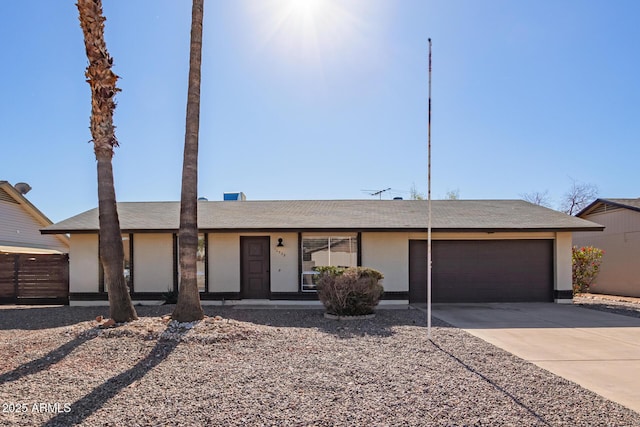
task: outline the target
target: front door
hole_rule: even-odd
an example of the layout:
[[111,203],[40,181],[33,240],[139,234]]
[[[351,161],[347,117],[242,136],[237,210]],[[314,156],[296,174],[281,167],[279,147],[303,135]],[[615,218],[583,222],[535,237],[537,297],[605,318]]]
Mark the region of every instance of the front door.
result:
[[266,299],[270,298],[270,255],[269,251],[270,245],[270,239],[268,236],[264,237],[245,237],[241,236],[240,240],[241,250],[241,292],[242,298],[249,299]]

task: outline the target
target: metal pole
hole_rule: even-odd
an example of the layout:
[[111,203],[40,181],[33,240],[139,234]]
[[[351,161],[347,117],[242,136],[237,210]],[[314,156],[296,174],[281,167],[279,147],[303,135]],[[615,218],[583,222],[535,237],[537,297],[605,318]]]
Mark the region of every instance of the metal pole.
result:
[[429,46],[429,66],[428,89],[428,172],[428,199],[427,197],[428,213],[427,242],[427,295],[428,339],[431,340],[431,305],[432,271],[432,262],[431,221],[432,217],[431,204],[431,107],[431,86],[432,64],[432,45],[430,37],[428,40]]

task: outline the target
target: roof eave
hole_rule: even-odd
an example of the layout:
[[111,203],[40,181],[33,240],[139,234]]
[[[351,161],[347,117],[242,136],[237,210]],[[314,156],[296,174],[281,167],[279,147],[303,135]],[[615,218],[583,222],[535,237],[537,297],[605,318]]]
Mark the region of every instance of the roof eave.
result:
[[607,204],[618,207],[638,212],[640,212],[640,208],[621,203],[611,200],[598,198],[593,202],[579,212],[574,216],[579,217],[583,215],[589,214],[591,210],[596,207],[600,203]]
[[[245,228],[200,228],[198,232],[209,233],[250,233],[261,232],[265,233],[278,232],[428,232],[426,227],[318,227],[265,228]],[[432,228],[432,232],[441,233],[490,233],[527,232],[579,232],[602,231],[606,228],[603,226],[586,226],[582,227],[543,227],[507,228],[503,227],[497,228]],[[94,234],[99,232],[99,229],[42,229],[41,234]],[[165,229],[122,229],[122,233],[177,233],[179,229],[167,228]]]

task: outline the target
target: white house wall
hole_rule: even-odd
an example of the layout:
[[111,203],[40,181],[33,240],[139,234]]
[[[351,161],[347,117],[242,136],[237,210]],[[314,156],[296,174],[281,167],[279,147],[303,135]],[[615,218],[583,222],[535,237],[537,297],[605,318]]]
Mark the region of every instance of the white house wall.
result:
[[134,235],[133,242],[134,247],[133,256],[134,280],[134,288],[135,292],[166,292],[173,289],[173,234],[165,233],[152,234],[140,233]]
[[361,236],[362,241],[361,245],[362,249],[361,260],[362,266],[372,268],[381,272],[384,276],[382,283],[386,292],[408,292],[409,276],[408,277],[409,255],[409,246],[408,241],[410,233],[406,233],[363,232]]
[[572,233],[568,232],[557,232],[554,244],[554,254],[555,258],[554,263],[554,289],[560,291],[572,291]]
[[[271,249],[270,253],[271,261],[271,292],[296,292],[299,290],[301,278],[298,274],[299,255],[298,238],[298,233],[281,233],[270,235],[270,243]],[[283,247],[277,247],[278,237],[283,239]]]
[[234,233],[213,233],[208,236],[209,284],[209,290],[213,292],[240,292],[240,242],[239,235]]
[[[209,233],[208,237],[209,261],[209,292],[240,292],[241,273],[240,256],[240,236],[268,236],[270,240],[270,256],[271,266],[270,270],[271,292],[297,292],[299,288],[298,267],[298,241],[297,233],[277,233],[273,234],[257,233]],[[282,238],[284,247],[277,247],[278,238]]]
[[70,239],[69,262],[69,290],[71,293],[78,292],[98,292],[99,288],[99,277],[98,234],[73,234]]
[[19,204],[5,201],[0,201],[0,246],[6,247],[27,248],[33,248],[32,253],[38,253],[39,249],[45,252],[57,251],[63,253],[67,253],[70,249],[62,244],[59,238],[54,235],[42,235],[39,230],[43,228],[43,224],[41,224]]
[[640,264],[638,257],[640,253],[640,213],[627,209],[622,209],[614,211],[586,216],[583,218],[605,226],[605,230],[601,232],[583,232],[574,234],[574,243],[578,246],[594,246],[604,250],[600,273],[596,279],[596,284],[591,287],[591,292],[625,296],[640,297]]
[[[299,261],[300,253],[298,233],[294,232],[279,233],[208,233],[208,273],[209,293],[239,293],[241,284],[240,236],[270,236],[271,279],[271,292],[296,293],[300,290]],[[363,266],[377,269],[384,274],[383,284],[387,292],[409,292],[409,240],[426,240],[427,233],[395,232],[361,232],[361,262]],[[153,292],[164,292],[173,289],[174,254],[173,249],[173,236],[169,233],[134,233],[133,267],[134,271],[134,289],[136,293]],[[550,233],[433,233],[433,240],[551,239],[555,241],[554,277],[556,290],[571,290],[571,248],[572,236],[571,232]],[[75,234],[71,237],[70,260],[70,292],[98,292],[99,275],[98,234]],[[283,238],[284,247],[277,247],[278,238]],[[635,243],[640,244],[640,238]]]

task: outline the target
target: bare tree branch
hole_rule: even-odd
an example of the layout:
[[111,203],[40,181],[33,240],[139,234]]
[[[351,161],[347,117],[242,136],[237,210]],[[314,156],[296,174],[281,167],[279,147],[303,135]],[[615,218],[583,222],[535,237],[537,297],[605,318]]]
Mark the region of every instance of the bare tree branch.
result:
[[552,205],[548,190],[542,192],[536,191],[528,193],[520,194],[520,197],[524,200],[533,204],[549,208],[553,207]]
[[596,185],[589,183],[581,183],[573,180],[571,188],[564,195],[560,206],[560,210],[570,215],[573,215],[577,213],[597,198],[598,190]]

